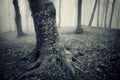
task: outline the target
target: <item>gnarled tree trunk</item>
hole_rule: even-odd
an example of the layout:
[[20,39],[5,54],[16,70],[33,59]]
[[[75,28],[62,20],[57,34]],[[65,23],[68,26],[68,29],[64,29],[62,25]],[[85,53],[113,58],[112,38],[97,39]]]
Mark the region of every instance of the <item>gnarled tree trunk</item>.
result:
[[[73,73],[74,71],[74,70],[71,64],[71,57],[66,55],[71,55],[70,53],[68,54],[65,48],[60,43],[59,37],[56,25],[56,14],[55,9],[51,1],[47,0],[29,0],[30,7],[31,9],[34,22],[36,35],[36,47],[30,56],[28,56],[30,60],[30,63],[27,65],[28,71],[22,74],[19,78],[20,80],[26,77],[37,76],[38,78],[41,77],[36,75],[41,75],[45,73],[48,76],[53,74],[55,68],[57,68],[56,74],[58,72],[60,75],[61,70],[63,70],[64,72],[68,72]],[[50,73],[47,73],[46,72],[50,71]],[[60,70],[58,69],[62,69]],[[52,70],[53,72],[51,72]],[[56,77],[55,75],[54,77]],[[31,80],[31,78],[29,79]]]

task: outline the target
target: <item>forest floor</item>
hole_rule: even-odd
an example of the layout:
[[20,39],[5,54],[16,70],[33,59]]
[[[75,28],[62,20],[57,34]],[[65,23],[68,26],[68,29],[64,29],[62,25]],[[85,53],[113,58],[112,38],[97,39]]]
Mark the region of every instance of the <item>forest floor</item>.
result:
[[[82,73],[75,78],[71,80],[120,80],[120,39],[120,30],[113,29],[97,28],[91,28],[85,27],[84,29],[84,33],[82,34],[74,34],[75,29],[73,28],[60,28],[59,31],[60,35],[61,43],[64,44],[67,49],[73,53],[78,53],[78,55],[74,57],[78,58],[76,59],[78,60],[74,63],[78,66]],[[17,38],[15,32],[7,32],[5,33],[1,33],[0,36],[0,75],[2,79],[0,79],[1,80],[9,80],[11,76],[15,76],[13,75],[18,73],[15,72],[19,72],[15,65],[16,61],[22,58],[31,53],[35,46],[35,36],[34,34],[25,36],[20,38]],[[5,78],[7,79],[4,79]]]

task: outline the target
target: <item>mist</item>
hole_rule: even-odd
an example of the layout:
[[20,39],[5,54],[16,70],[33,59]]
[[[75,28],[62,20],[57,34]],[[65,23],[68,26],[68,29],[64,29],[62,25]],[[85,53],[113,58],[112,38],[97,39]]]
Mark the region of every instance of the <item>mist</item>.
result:
[[[12,0],[0,0],[0,28],[1,28],[0,32],[14,31],[16,30],[15,17],[15,13],[13,4]],[[78,0],[61,0],[61,22],[60,26],[63,27],[75,27],[78,25],[76,24],[77,18],[77,4]],[[30,33],[34,33],[34,25],[33,20],[31,14],[31,13],[28,2],[27,0],[18,0],[19,2],[20,11],[22,19],[22,27],[24,32]],[[95,0],[83,0],[82,5],[82,25],[87,26],[88,26],[92,12],[92,8],[93,10]],[[117,12],[119,12],[119,8],[120,2],[119,0],[117,0],[115,5],[115,9],[113,14],[112,27],[113,28],[119,28],[118,25],[120,25],[119,21],[118,23],[120,17],[118,17],[119,13]],[[100,5],[99,22],[99,27],[104,27],[104,18],[102,21],[102,16],[104,12],[103,12],[106,7],[106,1],[102,0],[100,0]],[[56,10],[56,20],[58,26],[59,20],[59,6],[60,0],[54,0],[54,2],[53,2],[55,6]],[[107,19],[107,27],[108,27],[110,19],[110,15],[112,6],[112,0],[110,0],[108,8]],[[99,8],[96,8],[94,17],[93,21],[92,26],[96,27],[97,25],[97,13],[98,15],[97,10]]]

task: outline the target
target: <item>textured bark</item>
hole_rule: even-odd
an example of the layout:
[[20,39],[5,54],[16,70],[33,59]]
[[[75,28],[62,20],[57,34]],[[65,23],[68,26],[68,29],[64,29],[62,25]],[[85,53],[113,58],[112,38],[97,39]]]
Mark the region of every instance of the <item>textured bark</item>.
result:
[[24,35],[23,31],[22,30],[21,15],[19,9],[18,0],[13,0],[13,2],[15,10],[15,18],[17,30],[17,36],[19,37]]
[[105,17],[105,22],[104,26],[107,27],[107,14],[108,12],[109,0],[107,0],[106,4],[106,8]]
[[[67,53],[69,52],[60,44],[59,36],[56,25],[56,14],[55,9],[52,3],[48,0],[29,0],[30,7],[31,9],[35,27],[36,37],[36,47],[29,57],[30,62],[26,66],[26,67],[28,70],[28,71],[19,76],[19,80],[24,79],[24,77],[31,77],[32,75],[36,76],[41,74],[48,70],[49,71],[55,69],[53,68],[59,66],[58,70],[60,67],[65,73],[66,71],[72,73],[74,72],[73,66],[71,64],[71,53]],[[52,75],[52,73],[49,74]],[[40,77],[39,75],[38,77]]]
[[111,13],[110,19],[109,28],[111,28],[112,21],[114,10],[116,0],[113,0]]
[[89,26],[91,26],[93,21],[94,16],[97,4],[97,0],[95,0],[94,7],[92,13],[89,24]]
[[78,0],[78,10],[77,23],[77,28],[75,32],[76,33],[83,33],[83,29],[81,27],[81,21],[82,9],[82,0]]

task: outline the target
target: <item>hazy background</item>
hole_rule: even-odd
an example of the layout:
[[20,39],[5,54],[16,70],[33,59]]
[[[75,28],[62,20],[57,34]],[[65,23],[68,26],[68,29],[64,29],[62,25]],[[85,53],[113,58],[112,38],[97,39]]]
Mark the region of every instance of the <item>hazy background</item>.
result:
[[[0,0],[0,32],[15,31],[16,29],[15,18],[14,7],[12,1],[14,0]],[[76,27],[77,15],[77,4],[78,0],[61,0],[62,1],[61,4],[61,27]],[[34,32],[34,28],[33,21],[31,15],[31,14],[27,0],[17,0],[19,1],[19,5],[22,19],[22,23],[23,31],[26,32],[32,32],[32,33]],[[83,0],[82,7],[82,25],[86,25],[87,26],[90,20],[90,17],[92,13],[92,11],[94,4],[95,0]],[[118,17],[118,11],[120,11],[119,6],[120,0],[116,0],[115,8],[113,16],[112,24],[112,28],[116,28],[117,26],[117,20],[120,20]],[[106,8],[106,2],[105,5],[103,4],[105,0],[100,0],[100,18],[99,23],[101,24],[100,27],[103,27],[104,22],[104,20],[102,24],[102,17],[103,9]],[[54,0],[54,4],[56,9],[57,15],[56,17],[57,23],[58,26],[59,18],[59,2],[60,0]],[[110,0],[108,12],[107,22],[107,26],[108,26],[110,18],[109,16],[110,16],[112,5],[110,4],[112,4],[112,0]],[[97,7],[96,10],[94,18],[92,25],[93,27],[97,26]],[[120,24],[120,23],[118,24],[119,26]],[[29,18],[26,18],[27,17]]]

